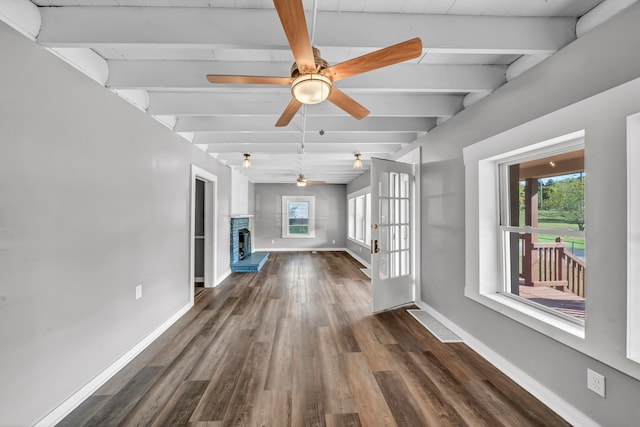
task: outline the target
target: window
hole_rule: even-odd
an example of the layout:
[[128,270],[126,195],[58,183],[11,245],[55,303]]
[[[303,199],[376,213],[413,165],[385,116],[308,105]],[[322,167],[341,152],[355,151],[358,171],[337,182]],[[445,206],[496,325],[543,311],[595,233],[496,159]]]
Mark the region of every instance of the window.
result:
[[348,196],[348,237],[353,240],[363,244],[368,245],[371,239],[370,232],[371,227],[370,218],[371,201],[370,192],[359,192]]
[[585,220],[584,188],[586,180],[584,164],[584,130],[540,142],[526,143],[529,133],[518,134],[524,141],[518,141],[512,135],[502,134],[465,148],[467,229],[466,234],[466,272],[465,295],[503,314],[546,334],[558,336],[558,328],[574,337],[584,338],[584,326],[586,293]]
[[282,217],[283,221],[282,228],[282,238],[311,238],[315,237],[315,196],[282,196]]
[[627,117],[627,243],[627,348],[626,352],[628,358],[640,364],[640,261],[640,225],[638,221],[640,213],[640,190],[637,184],[640,180],[640,171],[637,166],[640,162],[640,113]]
[[502,263],[502,293],[552,313],[580,323],[585,321],[585,279],[586,263],[585,256],[584,149],[576,150],[555,152],[549,156],[541,157],[537,155],[520,157],[499,163],[500,181],[500,243]]
[[355,198],[351,198],[349,199],[348,200],[348,218],[349,216],[348,225],[348,237],[352,239],[355,239],[355,212],[356,200]]

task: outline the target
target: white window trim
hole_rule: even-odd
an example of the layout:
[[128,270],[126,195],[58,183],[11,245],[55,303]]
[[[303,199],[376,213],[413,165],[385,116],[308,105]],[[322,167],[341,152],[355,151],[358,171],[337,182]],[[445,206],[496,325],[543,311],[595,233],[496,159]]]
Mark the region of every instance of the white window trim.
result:
[[[359,190],[351,193],[347,195],[347,207],[351,199],[355,199],[360,196],[366,195],[371,193],[371,187],[369,186]],[[370,243],[366,241],[361,241],[351,237],[347,234],[347,240],[363,247],[370,251]],[[347,213],[348,217],[347,220],[350,221],[349,213]],[[369,214],[370,217],[370,211],[364,214]],[[355,209],[354,214],[355,216]]]
[[505,137],[504,133],[465,148],[463,151],[465,164],[466,230],[466,267],[465,296],[523,324],[563,342],[575,342],[576,338],[583,340],[585,336],[585,326],[501,293],[502,287],[502,258],[500,250],[500,213],[499,164],[512,160],[524,155],[528,158],[538,155],[543,156],[556,149],[566,151],[573,147],[580,148],[584,143],[584,129],[540,142],[531,142],[530,138]]
[[[315,238],[315,196],[288,196],[282,195],[282,238],[292,238],[296,239]],[[288,206],[291,201],[296,202],[309,202],[309,234],[289,234],[288,217],[289,211]]]
[[640,363],[640,313],[638,309],[640,305],[640,266],[638,262],[640,258],[640,225],[637,220],[640,213],[640,191],[637,184],[640,180],[640,172],[637,166],[640,161],[640,113],[627,116],[627,246],[627,325],[626,348],[626,357],[635,362]]

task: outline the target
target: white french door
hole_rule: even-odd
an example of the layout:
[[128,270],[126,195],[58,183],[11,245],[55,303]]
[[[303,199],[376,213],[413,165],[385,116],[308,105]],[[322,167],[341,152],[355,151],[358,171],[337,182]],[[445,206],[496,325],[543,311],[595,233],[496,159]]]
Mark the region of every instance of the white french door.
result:
[[415,301],[412,234],[412,200],[414,180],[414,165],[373,158],[371,172],[371,222],[372,312],[378,312]]

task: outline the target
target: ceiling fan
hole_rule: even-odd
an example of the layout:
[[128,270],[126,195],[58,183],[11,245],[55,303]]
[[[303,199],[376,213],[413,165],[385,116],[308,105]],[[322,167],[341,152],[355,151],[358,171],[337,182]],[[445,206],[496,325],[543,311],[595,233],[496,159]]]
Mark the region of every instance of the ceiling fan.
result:
[[301,172],[296,180],[296,185],[301,187],[306,186],[312,184],[323,184],[327,183],[325,181],[311,180],[307,179],[302,172]]
[[276,124],[277,127],[287,126],[302,104],[316,104],[327,99],[356,119],[362,119],[370,113],[367,109],[332,84],[339,80],[418,57],[422,52],[422,43],[419,37],[331,66],[321,57],[318,49],[312,46],[308,32],[302,0],[274,0],[274,4],[291,48],[295,61],[291,69],[291,77],[250,76],[232,75],[206,75],[210,83],[235,84],[257,84],[290,85],[293,97]]

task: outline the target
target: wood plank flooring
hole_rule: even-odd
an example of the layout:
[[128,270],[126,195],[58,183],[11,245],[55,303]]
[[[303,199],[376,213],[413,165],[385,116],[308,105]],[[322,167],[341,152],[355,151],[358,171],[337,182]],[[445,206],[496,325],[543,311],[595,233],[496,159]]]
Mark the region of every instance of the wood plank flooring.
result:
[[181,426],[204,427],[233,426],[519,426],[567,426],[567,423],[462,343],[442,344],[403,309],[372,315],[370,311],[370,283],[357,262],[344,252],[296,253],[274,252],[260,273],[233,273],[221,286],[199,293],[194,307],[134,360],[61,422],[58,426]]

